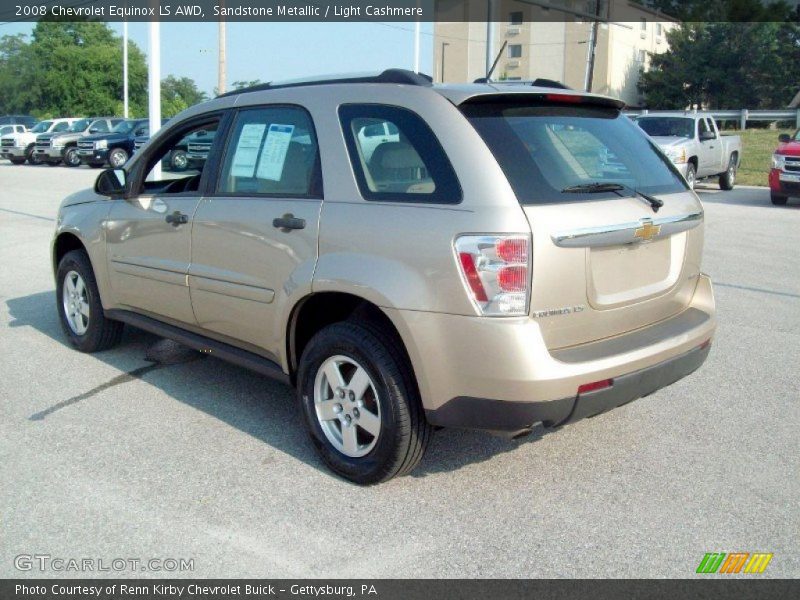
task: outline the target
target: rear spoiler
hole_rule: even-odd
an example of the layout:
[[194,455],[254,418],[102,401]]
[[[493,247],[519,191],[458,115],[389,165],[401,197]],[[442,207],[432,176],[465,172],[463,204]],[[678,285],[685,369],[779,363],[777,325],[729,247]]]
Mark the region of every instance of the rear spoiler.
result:
[[550,104],[580,106],[595,106],[615,109],[621,111],[627,105],[623,101],[610,97],[591,94],[586,94],[559,89],[534,91],[522,88],[517,88],[512,91],[499,90],[493,93],[477,93],[462,100],[459,105],[491,103],[525,104],[533,102],[540,104]]

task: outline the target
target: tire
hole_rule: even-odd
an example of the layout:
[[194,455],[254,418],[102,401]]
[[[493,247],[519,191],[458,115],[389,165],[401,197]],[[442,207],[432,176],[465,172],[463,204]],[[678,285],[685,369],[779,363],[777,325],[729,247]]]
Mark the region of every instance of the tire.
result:
[[[92,267],[88,256],[84,250],[74,250],[67,253],[59,263],[56,276],[57,285],[56,292],[57,308],[61,325],[71,344],[80,351],[90,353],[108,349],[118,344],[121,338],[123,327],[122,323],[110,320],[105,317]],[[67,317],[67,311],[74,308],[76,317]],[[81,307],[86,308],[85,312],[81,311]]]
[[27,159],[25,158],[10,158],[11,163],[15,165],[21,165],[25,163]]
[[694,190],[696,182],[696,166],[691,161],[687,166],[686,181],[690,188],[690,189]]
[[108,159],[108,164],[113,168],[118,168],[123,166],[127,161],[129,157],[128,153],[125,149],[121,148],[114,148],[109,152]]
[[731,156],[727,171],[719,176],[719,185],[720,189],[728,191],[734,189],[736,179],[737,161],[736,156]]
[[188,166],[188,159],[186,151],[182,150],[177,150],[172,152],[169,160],[169,168],[174,172],[182,172],[187,170]]
[[42,161],[34,151],[35,147],[33,144],[26,149],[26,159],[30,165],[38,165],[42,163]]
[[787,204],[788,198],[789,197],[781,195],[771,192],[771,204],[778,206],[783,206]]
[[77,153],[77,147],[69,147],[65,149],[63,161],[64,165],[68,167],[77,167],[81,165],[81,160]]
[[[421,461],[431,437],[432,429],[425,419],[416,383],[407,360],[395,342],[380,329],[359,321],[348,321],[333,324],[319,331],[310,341],[303,352],[299,366],[297,392],[305,423],[315,449],[330,469],[342,477],[360,485],[376,484],[410,472]],[[359,369],[369,382],[358,387],[366,390],[359,399],[349,388]],[[343,388],[343,396],[337,395],[337,387],[328,382],[331,365],[347,384]],[[317,411],[320,405],[332,407],[326,410]],[[350,444],[346,444],[344,433],[349,433]],[[371,417],[368,428],[365,417],[368,412]]]

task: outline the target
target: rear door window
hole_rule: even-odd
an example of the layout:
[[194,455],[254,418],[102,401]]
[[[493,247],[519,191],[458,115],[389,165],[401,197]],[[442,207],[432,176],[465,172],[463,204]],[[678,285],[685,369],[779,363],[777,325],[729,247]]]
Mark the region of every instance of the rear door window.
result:
[[[461,190],[454,171],[444,151],[430,128],[419,115],[400,107],[381,105],[344,105],[338,110],[351,162],[362,197],[371,200],[435,203],[458,203],[461,199]],[[381,135],[370,135],[380,130]]]
[[236,117],[227,147],[225,158],[218,181],[217,192],[221,194],[311,198],[320,198],[322,194],[321,173],[317,140],[310,116],[304,109],[294,106],[275,106],[241,110]]
[[[636,190],[649,194],[661,194],[685,191],[686,185],[680,175],[646,135],[616,108],[592,105],[578,106],[521,100],[508,103],[477,103],[462,106],[462,111],[484,140],[494,155],[521,203],[525,204],[552,203],[613,198],[631,194]],[[594,184],[620,184],[626,190],[595,193],[570,191],[577,186],[590,186]]]

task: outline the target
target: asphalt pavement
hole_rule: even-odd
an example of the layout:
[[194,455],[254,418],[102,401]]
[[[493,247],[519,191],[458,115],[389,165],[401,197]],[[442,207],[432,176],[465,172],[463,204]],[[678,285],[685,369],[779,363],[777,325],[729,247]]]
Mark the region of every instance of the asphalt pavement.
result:
[[[800,467],[798,436],[800,418],[800,201],[774,208],[764,188],[700,189],[707,220],[704,268],[714,279],[720,325],[707,364],[693,375],[642,400],[551,433],[514,442],[474,432],[438,431],[424,461],[413,474],[370,489],[358,487],[332,476],[312,451],[288,388],[234,366],[171,347],[148,334],[128,329],[119,348],[89,356],[68,348],[57,321],[49,248],[59,202],[66,194],[93,184],[97,170],[18,166],[0,160],[0,577],[112,576],[227,577],[691,577],[706,552],[769,552],[775,555],[761,577],[800,577]],[[93,559],[94,572],[59,571],[49,561]],[[144,564],[113,569],[113,559],[148,561]],[[185,568],[172,571],[168,559],[185,560]]]

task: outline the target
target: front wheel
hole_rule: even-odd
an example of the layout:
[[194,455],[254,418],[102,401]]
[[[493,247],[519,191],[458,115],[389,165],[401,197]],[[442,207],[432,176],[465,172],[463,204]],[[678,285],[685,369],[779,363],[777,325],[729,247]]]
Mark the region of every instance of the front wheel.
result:
[[333,324],[319,331],[306,346],[300,361],[297,390],[304,420],[315,448],[325,463],[340,476],[362,485],[375,484],[409,472],[419,463],[429,442],[432,429],[425,419],[415,381],[407,360],[390,337],[381,330],[361,323],[348,321]]
[[69,167],[75,167],[80,166],[81,162],[80,158],[77,152],[77,147],[68,147],[65,151],[63,160],[65,165]]
[[694,190],[696,182],[696,166],[692,163],[687,164],[687,171],[685,179],[690,189]]
[[127,161],[129,157],[127,151],[122,148],[113,148],[109,154],[108,159],[109,165],[113,168],[118,168],[123,166]]
[[88,255],[82,250],[74,250],[66,254],[59,263],[57,271],[57,307],[61,325],[71,344],[81,351],[90,353],[107,349],[116,345],[121,339],[123,324],[106,318],[103,310],[97,285]]
[[725,173],[721,174],[719,178],[719,185],[720,189],[728,191],[734,188],[736,177],[737,163],[736,156],[731,156],[728,167]]
[[771,202],[773,205],[782,206],[787,204],[788,198],[787,196],[782,195],[771,192]]
[[187,152],[183,150],[176,150],[171,154],[169,162],[169,166],[172,171],[177,172],[181,172],[187,170],[188,166],[188,159]]
[[38,165],[42,163],[42,160],[35,151],[34,145],[32,145],[27,148],[26,153],[26,158],[29,164],[34,165]]

